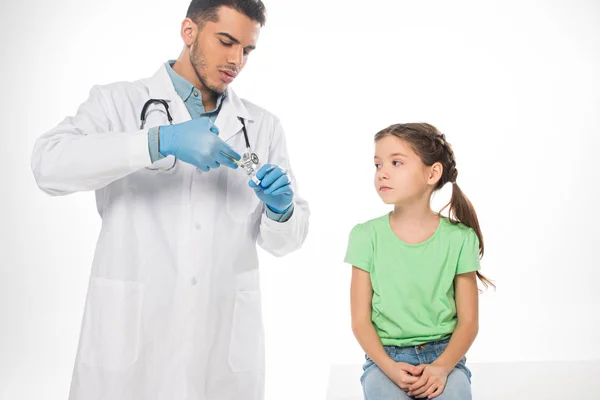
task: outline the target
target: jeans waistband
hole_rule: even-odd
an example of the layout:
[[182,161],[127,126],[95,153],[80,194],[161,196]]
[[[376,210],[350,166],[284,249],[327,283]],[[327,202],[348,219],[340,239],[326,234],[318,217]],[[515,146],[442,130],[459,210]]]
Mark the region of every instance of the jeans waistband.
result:
[[397,352],[414,352],[415,350],[422,351],[426,350],[430,348],[440,347],[444,347],[450,342],[450,338],[425,343],[418,345],[402,346],[387,345],[383,347]]

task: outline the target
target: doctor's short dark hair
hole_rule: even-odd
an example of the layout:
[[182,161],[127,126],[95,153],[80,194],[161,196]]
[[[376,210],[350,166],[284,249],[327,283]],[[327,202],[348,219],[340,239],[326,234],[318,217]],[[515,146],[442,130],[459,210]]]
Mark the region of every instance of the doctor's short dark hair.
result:
[[260,23],[261,27],[265,25],[266,19],[266,10],[262,0],[192,0],[188,8],[186,17],[191,19],[202,27],[207,21],[218,22],[218,12],[221,7],[228,7],[237,11],[245,15],[252,20]]

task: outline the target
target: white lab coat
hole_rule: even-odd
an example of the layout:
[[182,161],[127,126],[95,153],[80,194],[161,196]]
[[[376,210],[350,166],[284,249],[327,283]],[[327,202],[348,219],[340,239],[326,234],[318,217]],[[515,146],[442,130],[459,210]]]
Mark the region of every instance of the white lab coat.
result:
[[179,160],[174,168],[168,171],[158,170],[173,164],[172,155],[151,165],[147,137],[149,127],[169,124],[163,107],[155,104],[149,108],[145,129],[139,130],[141,106],[150,98],[168,100],[174,124],[190,120],[190,114],[176,92],[163,65],[153,77],[135,82],[125,82],[93,87],[87,100],[76,113],[36,140],[32,158],[32,168],[39,188],[52,195],[62,195],[78,191],[95,190],[97,207],[103,222],[92,267],[69,400],[262,400],[264,395],[264,340],[256,243],[272,255],[281,256],[300,248],[307,234],[309,214],[307,202],[301,198],[289,163],[284,134],[278,118],[263,109],[237,97],[230,88],[215,123],[220,131],[220,137],[241,154],[246,149],[239,116],[245,118],[251,146],[262,162],[278,165],[288,170],[295,194],[293,216],[283,223],[271,220],[265,215],[264,207],[248,184],[248,179],[244,172],[223,167],[205,173]]

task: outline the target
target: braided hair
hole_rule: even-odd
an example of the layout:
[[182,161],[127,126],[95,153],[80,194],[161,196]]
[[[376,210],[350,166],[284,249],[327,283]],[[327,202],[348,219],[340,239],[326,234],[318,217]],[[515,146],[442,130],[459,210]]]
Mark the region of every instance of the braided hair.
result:
[[455,157],[454,152],[451,146],[446,140],[445,134],[443,133],[436,137],[438,141],[444,150],[443,152],[446,157],[445,163],[448,171],[447,176],[447,181],[455,185],[458,175],[458,171],[456,165],[456,161]]

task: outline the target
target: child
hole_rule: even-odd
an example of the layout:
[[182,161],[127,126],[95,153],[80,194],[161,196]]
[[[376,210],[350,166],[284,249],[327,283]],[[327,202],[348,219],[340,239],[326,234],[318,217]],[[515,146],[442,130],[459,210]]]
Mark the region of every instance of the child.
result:
[[[484,246],[475,210],[456,183],[457,171],[453,150],[443,134],[430,124],[393,124],[375,135],[375,189],[385,203],[394,205],[393,212],[354,227],[350,234],[345,261],[352,265],[351,301],[353,333],[366,354],[361,380],[365,400],[388,400],[434,398],[449,400],[471,400],[470,372],[466,365],[465,355],[478,333],[478,299],[477,276],[486,287],[492,283],[478,272]],[[453,189],[450,205],[450,219],[430,209],[431,194],[449,182]]]

